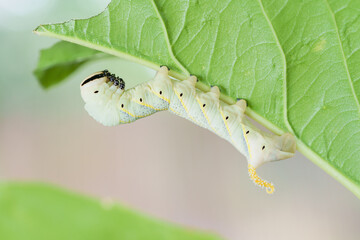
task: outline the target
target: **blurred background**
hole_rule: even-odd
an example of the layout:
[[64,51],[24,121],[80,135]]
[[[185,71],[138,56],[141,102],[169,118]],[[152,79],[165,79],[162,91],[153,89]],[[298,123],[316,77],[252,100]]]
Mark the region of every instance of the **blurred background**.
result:
[[117,127],[105,127],[97,123],[85,112],[79,90],[79,84],[90,73],[107,68],[129,81],[136,83],[150,79],[155,72],[137,64],[114,59],[88,64],[65,82],[46,91],[42,89],[32,73],[37,63],[40,49],[51,46],[57,40],[34,35],[32,31],[38,24],[62,22],[72,18],[85,18],[95,15],[104,9],[110,1],[84,0],[18,0],[12,1],[0,0],[0,66],[1,70],[0,85],[0,177],[2,181],[38,181],[54,184],[73,191],[101,199],[111,199],[132,208],[164,220],[216,233],[227,239],[359,239],[360,207],[359,200],[353,194],[299,153],[291,159],[266,165],[259,169],[259,175],[273,182],[276,188],[275,195],[269,196],[248,179],[246,160],[231,145],[210,132],[196,126],[190,122],[166,112],[159,113],[131,124]]

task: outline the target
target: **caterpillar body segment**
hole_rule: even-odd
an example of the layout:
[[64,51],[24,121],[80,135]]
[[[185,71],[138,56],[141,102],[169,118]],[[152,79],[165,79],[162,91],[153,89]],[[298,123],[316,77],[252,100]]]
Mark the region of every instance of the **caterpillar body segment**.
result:
[[289,133],[280,136],[267,134],[253,126],[245,117],[246,100],[239,100],[236,104],[230,105],[219,100],[220,94],[220,89],[214,85],[209,92],[205,93],[195,88],[197,80],[196,76],[190,76],[187,80],[181,81],[170,79],[168,75],[168,70],[167,66],[161,66],[154,79],[125,91],[125,83],[122,79],[110,74],[107,70],[95,73],[86,78],[80,85],[81,95],[85,103],[85,108],[92,117],[104,125],[109,126],[132,122],[160,111],[167,110],[213,132],[228,141],[247,158],[249,175],[255,184],[266,188],[268,194],[274,191],[273,185],[257,176],[255,169],[264,163],[288,158],[293,156],[296,149],[295,138]]

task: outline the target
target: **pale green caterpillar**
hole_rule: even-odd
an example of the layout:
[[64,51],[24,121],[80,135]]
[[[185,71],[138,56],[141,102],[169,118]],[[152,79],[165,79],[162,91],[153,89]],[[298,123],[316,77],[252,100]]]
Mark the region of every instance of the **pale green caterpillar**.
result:
[[233,144],[247,159],[249,175],[256,184],[265,188],[269,194],[275,190],[273,184],[266,181],[257,176],[255,169],[264,163],[288,158],[293,156],[296,148],[295,139],[291,134],[287,133],[281,136],[271,135],[256,128],[245,118],[246,100],[240,100],[235,104],[229,105],[219,100],[220,92],[218,87],[212,87],[210,92],[205,93],[195,88],[197,79],[194,75],[183,81],[172,80],[168,77],[168,67],[162,66],[156,75],[154,79],[125,91],[125,83],[122,79],[111,74],[106,70],[92,74],[82,82],[80,87],[82,97],[85,102],[85,108],[92,117],[104,125],[109,126],[132,122],[136,120],[150,115],[159,111],[167,110],[187,119],[202,127],[206,128]]

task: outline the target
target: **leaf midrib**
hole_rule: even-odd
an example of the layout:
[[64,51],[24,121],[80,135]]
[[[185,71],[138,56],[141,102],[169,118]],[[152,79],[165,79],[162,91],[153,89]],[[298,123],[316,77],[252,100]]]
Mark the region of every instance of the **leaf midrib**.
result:
[[270,28],[277,45],[281,53],[284,68],[283,69],[283,80],[282,84],[283,90],[283,119],[288,131],[290,131],[295,136],[294,131],[288,119],[287,102],[288,95],[287,92],[287,66],[286,57],[282,47],[277,36],[274,28],[263,6],[262,1],[263,0],[258,0],[259,5],[266,20]]
[[187,77],[190,75],[188,71],[179,61],[175,56],[172,49],[169,38],[168,34],[164,21],[161,16],[155,3],[154,0],[150,0],[155,12],[161,23],[161,27],[164,33],[165,37],[165,41],[171,58],[186,75],[185,77]]

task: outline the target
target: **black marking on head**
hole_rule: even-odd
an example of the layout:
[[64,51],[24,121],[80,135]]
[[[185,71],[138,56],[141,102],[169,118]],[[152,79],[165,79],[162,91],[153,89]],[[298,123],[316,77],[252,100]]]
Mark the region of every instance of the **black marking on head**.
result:
[[125,83],[123,79],[122,78],[118,78],[119,83],[119,87],[121,90],[125,89]]
[[183,95],[183,93],[180,93],[180,97],[184,96]]
[[140,98],[140,102],[142,102],[142,98]]
[[106,77],[109,81],[115,83],[113,84],[122,90],[125,89],[125,83],[123,79],[118,77],[114,74],[112,74],[106,69],[100,73],[92,76],[85,80],[84,81],[81,85],[82,86],[86,84],[91,81],[104,77]]
[[109,81],[116,83],[114,82],[117,81],[117,76],[116,78],[115,74],[110,74],[110,72],[108,77]]
[[225,116],[227,117],[224,119],[228,120],[229,118],[229,116]]
[[249,134],[249,131],[246,131],[246,134]]
[[95,94],[99,92],[97,89],[96,91],[94,91]]
[[159,93],[161,96],[162,92],[161,89]]
[[100,73],[95,75],[94,75],[85,80],[84,81],[81,85],[82,86],[83,86],[88,83],[94,80],[99,79],[103,77],[104,77],[104,73]]
[[207,104],[203,104],[203,107],[207,106],[205,105]]
[[265,144],[262,148],[263,151],[265,148]]
[[124,104],[121,104],[121,108],[124,108]]

